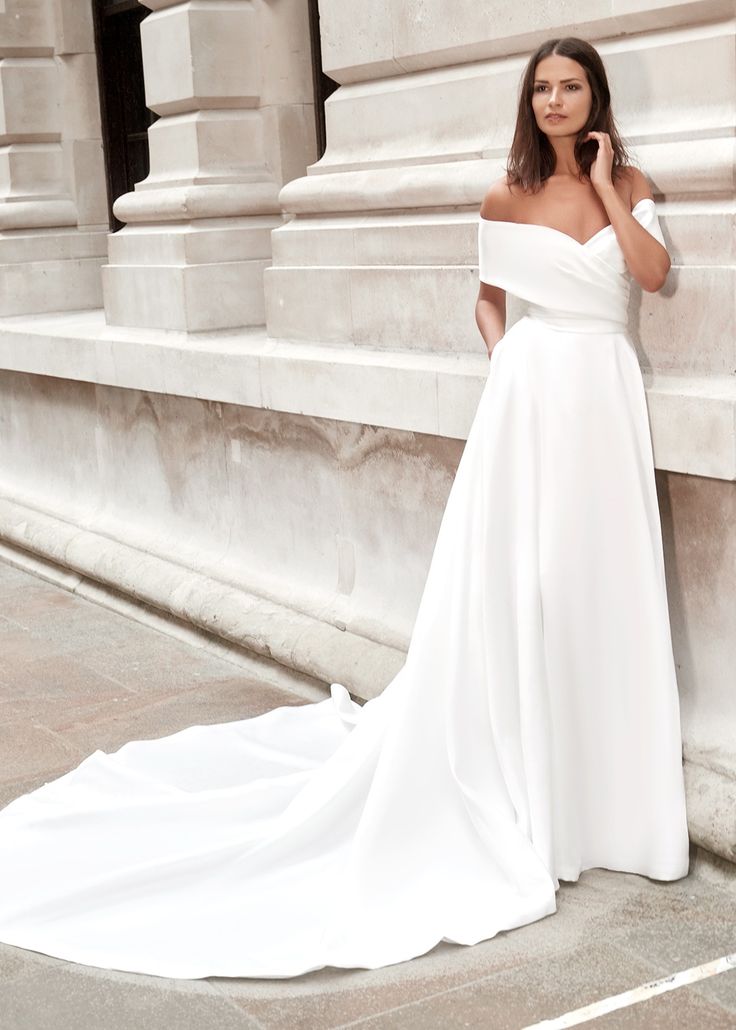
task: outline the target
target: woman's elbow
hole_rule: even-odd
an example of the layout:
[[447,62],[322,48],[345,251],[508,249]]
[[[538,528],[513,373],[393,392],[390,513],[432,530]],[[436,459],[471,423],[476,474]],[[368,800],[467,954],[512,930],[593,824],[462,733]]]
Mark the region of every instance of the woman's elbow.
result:
[[647,292],[655,293],[662,289],[666,282],[671,265],[671,263],[668,256],[666,263],[660,268],[652,271],[644,278],[640,282],[641,287]]

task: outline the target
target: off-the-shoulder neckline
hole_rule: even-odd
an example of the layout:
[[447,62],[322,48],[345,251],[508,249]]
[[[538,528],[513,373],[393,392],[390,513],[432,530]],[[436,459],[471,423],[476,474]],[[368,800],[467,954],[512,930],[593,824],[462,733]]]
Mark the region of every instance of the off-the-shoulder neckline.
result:
[[[536,223],[519,222],[515,222],[507,220],[500,220],[488,219],[479,214],[478,217],[480,221],[490,225],[505,225],[528,228],[539,230],[545,230],[564,237],[579,247],[585,247],[604,232],[612,228],[611,222],[600,229],[585,241],[581,242],[567,233],[554,227]],[[639,200],[631,210],[632,214],[640,205],[646,202],[654,204],[653,198],[645,197]]]

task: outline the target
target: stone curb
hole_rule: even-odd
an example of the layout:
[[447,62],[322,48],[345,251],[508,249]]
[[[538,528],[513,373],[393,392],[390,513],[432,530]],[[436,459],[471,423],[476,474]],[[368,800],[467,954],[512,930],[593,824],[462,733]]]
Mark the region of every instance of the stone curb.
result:
[[289,607],[181,565],[167,557],[161,557],[0,496],[0,539],[102,584],[297,673],[327,684],[338,681],[357,697],[366,700],[379,694],[407,659],[402,651],[341,629]]

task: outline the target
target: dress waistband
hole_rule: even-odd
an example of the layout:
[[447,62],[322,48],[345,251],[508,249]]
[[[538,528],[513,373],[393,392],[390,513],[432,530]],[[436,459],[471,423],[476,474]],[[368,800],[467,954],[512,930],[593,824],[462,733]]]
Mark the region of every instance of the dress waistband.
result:
[[534,321],[542,323],[547,327],[567,332],[620,333],[627,331],[627,323],[623,321],[581,314],[563,313],[538,305],[528,304],[526,317]]

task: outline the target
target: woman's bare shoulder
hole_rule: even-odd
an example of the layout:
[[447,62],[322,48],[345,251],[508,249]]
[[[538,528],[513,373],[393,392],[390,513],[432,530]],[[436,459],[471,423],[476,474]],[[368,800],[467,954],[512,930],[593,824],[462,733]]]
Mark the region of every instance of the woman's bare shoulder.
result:
[[509,183],[508,175],[504,175],[491,183],[483,199],[480,210],[481,217],[488,220],[512,220],[512,212],[518,190]]
[[622,180],[624,186],[626,197],[632,210],[636,203],[645,198],[653,199],[652,191],[648,179],[642,170],[632,165],[628,165],[621,168]]

